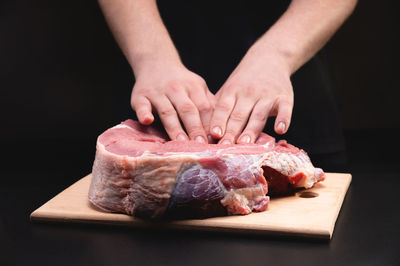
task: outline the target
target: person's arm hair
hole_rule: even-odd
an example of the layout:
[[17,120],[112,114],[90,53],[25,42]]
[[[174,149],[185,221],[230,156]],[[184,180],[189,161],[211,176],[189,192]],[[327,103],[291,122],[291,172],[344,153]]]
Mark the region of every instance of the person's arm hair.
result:
[[266,123],[268,117],[276,116],[274,130],[279,134],[286,133],[290,124],[294,101],[293,92],[290,76],[321,49],[353,11],[357,2],[356,0],[293,0],[286,11],[278,20],[248,51],[242,60],[218,92],[216,104],[210,124],[210,132],[214,138],[220,139],[220,143],[230,143],[235,142],[242,143],[255,142]]
[[[157,113],[169,136],[173,140],[185,140],[189,138],[201,142],[207,142],[209,125],[214,99],[214,95],[209,91],[205,81],[198,75],[190,71],[184,66],[161,18],[155,0],[99,0],[101,8],[112,32],[133,70],[135,77],[135,84],[132,91],[131,104],[136,113],[140,123],[147,125],[151,124],[154,120],[153,112]],[[181,121],[186,131],[182,128]]]

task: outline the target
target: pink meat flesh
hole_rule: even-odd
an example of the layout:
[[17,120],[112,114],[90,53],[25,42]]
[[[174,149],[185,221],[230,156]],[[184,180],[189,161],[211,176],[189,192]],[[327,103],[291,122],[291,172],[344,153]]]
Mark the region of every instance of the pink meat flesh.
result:
[[203,144],[192,141],[169,141],[165,134],[153,127],[140,125],[137,121],[128,120],[109,129],[98,137],[96,156],[93,168],[93,177],[89,192],[89,199],[92,204],[106,211],[127,213],[134,216],[150,218],[171,217],[171,218],[204,217],[238,214],[248,214],[254,211],[266,211],[269,201],[269,194],[284,194],[297,187],[309,188],[326,177],[321,168],[314,168],[306,153],[283,140],[276,143],[274,138],[263,133],[256,144],[239,145]]

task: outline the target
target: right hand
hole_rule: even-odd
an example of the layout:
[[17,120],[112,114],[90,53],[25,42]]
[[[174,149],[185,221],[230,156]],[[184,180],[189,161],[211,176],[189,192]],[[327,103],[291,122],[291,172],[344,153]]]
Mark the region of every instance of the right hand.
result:
[[[203,78],[196,74],[190,71],[181,64],[172,64],[167,62],[163,63],[158,62],[142,68],[135,74],[136,82],[133,88],[131,98],[131,106],[136,113],[140,123],[146,125],[150,125],[154,120],[153,112],[157,113],[165,129],[171,140],[186,140],[191,139],[203,143],[207,143],[209,138],[209,125],[215,100],[213,95],[209,90]],[[186,131],[181,126],[180,119]]]

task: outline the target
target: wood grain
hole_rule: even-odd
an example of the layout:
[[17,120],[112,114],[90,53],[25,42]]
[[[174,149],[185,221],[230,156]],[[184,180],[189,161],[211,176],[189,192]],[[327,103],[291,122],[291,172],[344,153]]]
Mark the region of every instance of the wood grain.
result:
[[331,239],[337,217],[346,193],[351,181],[351,174],[333,173],[327,173],[326,180],[317,184],[311,189],[299,191],[293,196],[272,198],[267,211],[243,216],[232,216],[168,222],[146,221],[123,214],[101,212],[91,205],[87,198],[87,194],[91,179],[91,174],[81,179],[57,195],[32,213],[30,217],[32,221],[44,221],[103,224],[147,227],[152,226],[181,229],[194,230],[221,231],[243,233],[290,235],[318,238]]

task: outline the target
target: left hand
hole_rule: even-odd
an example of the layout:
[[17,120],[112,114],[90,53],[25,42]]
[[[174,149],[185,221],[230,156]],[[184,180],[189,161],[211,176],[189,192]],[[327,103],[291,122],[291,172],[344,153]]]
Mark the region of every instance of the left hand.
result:
[[265,126],[268,117],[276,116],[276,119],[274,128],[276,133],[283,134],[287,131],[290,124],[293,106],[293,90],[290,78],[291,73],[290,68],[283,57],[281,57],[271,49],[267,49],[255,45],[251,48],[231,75],[221,88],[216,95],[217,100],[210,124],[210,133],[214,138],[219,139],[219,143],[225,144],[236,143],[254,143]]

